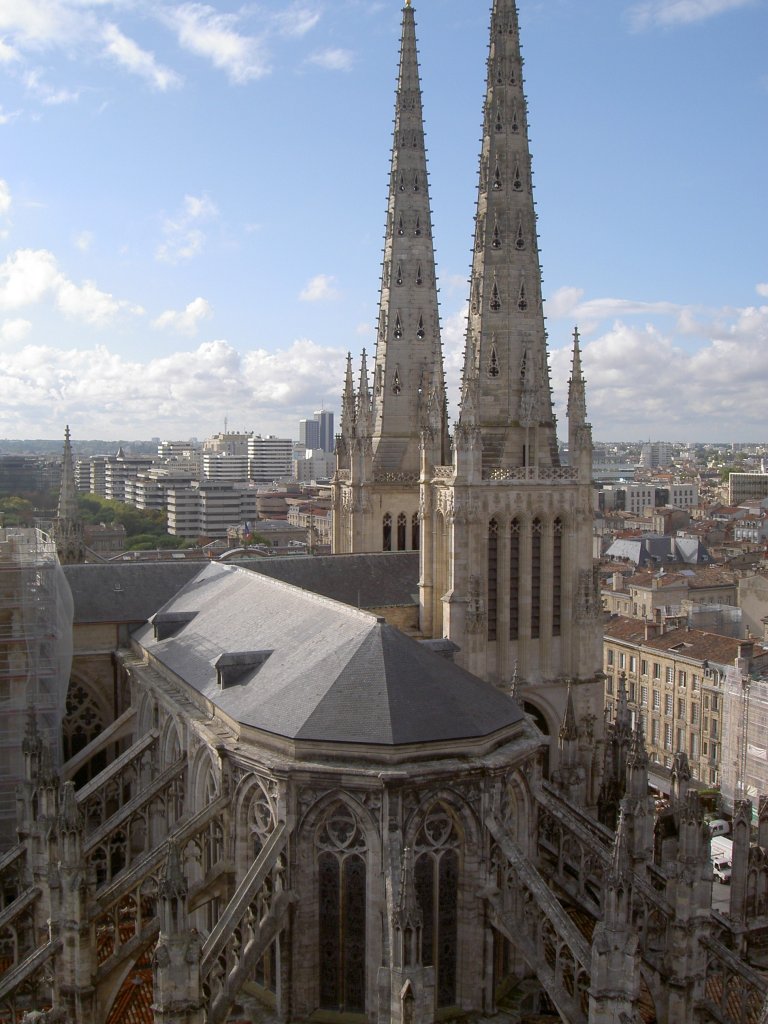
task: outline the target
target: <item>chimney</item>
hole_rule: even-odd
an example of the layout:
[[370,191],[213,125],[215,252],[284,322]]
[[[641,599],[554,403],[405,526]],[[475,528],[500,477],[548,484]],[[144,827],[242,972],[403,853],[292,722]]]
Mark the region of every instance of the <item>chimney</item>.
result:
[[657,624],[649,620],[644,620],[644,626],[645,640],[647,641],[656,637],[657,635]]

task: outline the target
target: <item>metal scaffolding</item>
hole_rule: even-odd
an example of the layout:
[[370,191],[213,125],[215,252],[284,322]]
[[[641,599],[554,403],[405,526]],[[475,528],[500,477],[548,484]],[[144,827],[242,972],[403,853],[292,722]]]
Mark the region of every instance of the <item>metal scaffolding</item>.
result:
[[730,668],[726,673],[724,699],[721,790],[725,805],[732,810],[735,801],[741,799],[751,800],[756,810],[760,794],[768,793],[768,679],[744,674]]
[[22,743],[29,709],[35,709],[41,735],[51,753],[53,768],[60,768],[62,727],[72,656],[72,597],[56,554],[55,543],[48,535],[37,529],[0,529],[0,852],[16,842],[16,814],[15,789],[23,774]]

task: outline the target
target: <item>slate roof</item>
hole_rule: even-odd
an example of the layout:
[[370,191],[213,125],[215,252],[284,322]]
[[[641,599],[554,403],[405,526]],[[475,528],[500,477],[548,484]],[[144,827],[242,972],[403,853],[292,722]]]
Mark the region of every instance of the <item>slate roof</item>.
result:
[[[152,624],[140,628],[134,638],[159,662],[238,722],[293,740],[393,746],[478,738],[492,735],[523,720],[522,711],[511,698],[373,616],[229,564],[211,563],[164,607],[157,621],[169,620],[178,624],[177,632],[158,641]],[[221,655],[239,655],[253,666],[227,685],[221,687],[216,664]]]
[[[231,563],[355,607],[380,608],[415,604],[418,599],[419,554],[414,552],[358,555],[278,557],[235,561]],[[143,623],[201,570],[201,563],[165,560],[156,562],[123,562],[64,566],[64,572],[73,594],[75,623],[123,622],[128,623]]]

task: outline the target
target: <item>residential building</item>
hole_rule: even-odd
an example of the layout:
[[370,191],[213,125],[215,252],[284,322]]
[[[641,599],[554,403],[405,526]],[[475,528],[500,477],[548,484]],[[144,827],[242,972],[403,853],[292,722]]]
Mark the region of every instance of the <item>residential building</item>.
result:
[[763,472],[741,473],[729,473],[728,482],[728,505],[738,505],[749,499],[760,499],[768,497],[768,474]]
[[228,528],[256,518],[256,491],[249,487],[226,482],[201,481],[183,485],[174,484],[167,489],[168,532],[173,535],[191,538],[203,537],[214,538],[226,538]]
[[[768,670],[768,650],[751,642],[685,627],[663,631],[651,624],[620,616],[613,616],[606,625],[603,640],[606,705],[612,718],[616,716],[622,678],[626,680],[627,699],[633,722],[642,723],[650,758],[658,765],[671,770],[675,754],[684,753],[687,757],[692,777],[706,786],[718,786],[721,778],[723,753],[722,740],[726,672],[746,657],[751,670],[760,673]],[[668,787],[668,776],[656,774],[658,788]]]

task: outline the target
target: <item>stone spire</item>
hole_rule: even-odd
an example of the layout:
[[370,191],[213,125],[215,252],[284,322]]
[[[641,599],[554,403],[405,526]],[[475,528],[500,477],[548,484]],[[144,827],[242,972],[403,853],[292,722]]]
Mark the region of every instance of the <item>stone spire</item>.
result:
[[82,525],[79,513],[77,491],[75,479],[73,455],[71,446],[69,426],[67,424],[65,431],[60,492],[56,517],[53,530],[59,561],[63,564],[77,564],[85,561],[85,552]]
[[569,386],[567,413],[570,427],[582,425],[587,421],[586,398],[586,388],[582,368],[579,328],[575,328],[573,338],[572,371]]
[[376,473],[418,476],[420,465],[420,428],[429,426],[429,411],[439,410],[438,439],[442,454],[447,446],[444,381],[423,116],[413,7],[408,4],[403,8],[402,33],[384,253],[373,386],[373,454]]
[[464,369],[464,391],[472,373],[476,376],[479,424],[482,436],[484,470],[529,466],[551,466],[557,463],[557,439],[547,359],[547,347],[541,296],[541,275],[532,185],[526,102],[523,88],[518,19],[514,0],[494,0],[475,233],[475,240]]

